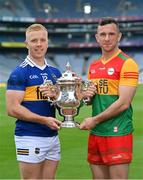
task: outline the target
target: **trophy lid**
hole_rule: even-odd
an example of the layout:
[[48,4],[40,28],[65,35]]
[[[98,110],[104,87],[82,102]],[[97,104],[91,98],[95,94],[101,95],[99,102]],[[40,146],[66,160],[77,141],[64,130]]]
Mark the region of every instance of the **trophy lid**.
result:
[[66,70],[63,74],[62,72],[62,77],[59,78],[58,81],[68,81],[66,80],[70,81],[74,81],[78,79],[82,79],[80,78],[79,77],[74,71],[73,73],[71,66],[69,62],[67,62],[66,66]]
[[67,62],[66,67],[67,72],[68,71],[72,71],[71,68],[71,66],[69,62]]

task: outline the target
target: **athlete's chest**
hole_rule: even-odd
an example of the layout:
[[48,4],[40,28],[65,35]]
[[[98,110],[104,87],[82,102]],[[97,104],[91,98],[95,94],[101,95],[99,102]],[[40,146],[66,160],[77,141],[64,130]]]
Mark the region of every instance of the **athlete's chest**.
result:
[[105,64],[100,61],[91,65],[89,71],[89,75],[90,79],[106,79],[119,80],[120,78],[121,69],[123,64],[124,63],[121,63],[113,61]]
[[53,81],[56,76],[50,72],[48,68],[46,68],[43,70],[41,70],[37,68],[31,68],[29,69],[28,69],[26,77],[26,80],[27,86],[41,85],[42,84],[47,80],[49,80]]

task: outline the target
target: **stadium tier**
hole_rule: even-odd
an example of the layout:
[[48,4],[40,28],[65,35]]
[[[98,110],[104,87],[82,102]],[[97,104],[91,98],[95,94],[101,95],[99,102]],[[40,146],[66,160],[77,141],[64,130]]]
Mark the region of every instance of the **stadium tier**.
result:
[[[41,23],[48,29],[49,35],[48,39],[49,47],[46,57],[48,64],[59,68],[61,72],[65,71],[65,67],[67,62],[71,63],[72,70],[78,74],[83,80],[87,79],[88,66],[93,60],[98,59],[101,53],[98,45],[95,39],[95,34],[98,22],[101,17],[109,16],[116,18],[119,23],[123,36],[120,43],[120,48],[129,55],[134,58],[139,66],[139,83],[141,83],[138,88],[135,98],[133,102],[134,116],[133,120],[135,129],[134,134],[133,160],[130,167],[129,175],[129,179],[143,179],[143,155],[142,151],[143,147],[143,123],[142,119],[143,113],[142,107],[143,81],[143,1],[139,0],[0,0],[0,128],[1,126],[0,135],[0,162],[0,179],[20,179],[20,175],[18,169],[18,165],[16,161],[15,147],[13,139],[13,133],[15,125],[15,120],[7,115],[6,109],[5,90],[6,82],[12,70],[22,62],[26,58],[27,50],[25,47],[25,30],[30,24],[37,23]],[[61,152],[62,158],[57,172],[56,179],[92,179],[86,159],[87,153],[87,137],[89,133],[88,131],[81,131],[75,128],[62,128],[59,132],[62,150]],[[80,108],[80,114],[74,119],[78,122],[82,122],[85,117],[91,117],[91,106],[84,106]],[[57,119],[63,119],[57,112]]]
[[[87,73],[85,66],[87,66],[90,61],[98,56],[99,52],[98,45],[95,40],[95,34],[98,21],[101,16],[114,16],[119,22],[123,37],[120,43],[120,47],[124,50],[130,52],[135,58],[139,65],[140,70],[143,69],[142,57],[143,39],[143,18],[142,14],[143,4],[138,0],[111,0],[107,2],[107,0],[62,0],[58,1],[54,0],[18,0],[20,1],[12,0],[0,0],[0,82],[6,81],[8,75],[13,67],[21,60],[26,52],[24,41],[25,37],[24,33],[26,28],[31,24],[37,22],[45,25],[49,33],[49,49],[48,51],[49,63],[58,66],[62,71],[65,61],[70,61],[73,67],[85,78]],[[85,61],[85,54],[89,54],[88,61]],[[14,59],[11,56],[12,54],[17,54]],[[3,62],[4,60],[10,66],[6,66]],[[85,7],[88,7],[86,11]]]
[[[88,18],[92,18],[104,16],[133,16],[138,15],[139,17],[142,13],[143,5],[140,0],[111,0],[107,2],[106,0],[72,0],[58,0],[60,1],[52,0],[30,0],[32,1],[26,0],[18,0],[20,1],[12,0],[1,0],[0,3],[0,15],[1,17],[7,15],[5,16],[21,17],[52,18],[84,18],[86,15]],[[85,15],[84,8],[87,5],[91,7],[91,12],[86,14]]]

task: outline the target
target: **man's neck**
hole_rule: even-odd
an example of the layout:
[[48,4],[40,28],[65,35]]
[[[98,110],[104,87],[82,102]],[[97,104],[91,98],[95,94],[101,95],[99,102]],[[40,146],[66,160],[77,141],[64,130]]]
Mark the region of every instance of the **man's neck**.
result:
[[42,58],[36,59],[38,58],[34,59],[33,57],[29,56],[30,60],[31,60],[36,64],[39,66],[44,66],[45,64],[45,60]]
[[102,59],[103,61],[107,61],[113,57],[119,50],[119,48],[115,49],[111,51],[108,52],[107,50],[106,52],[104,51],[102,55]]

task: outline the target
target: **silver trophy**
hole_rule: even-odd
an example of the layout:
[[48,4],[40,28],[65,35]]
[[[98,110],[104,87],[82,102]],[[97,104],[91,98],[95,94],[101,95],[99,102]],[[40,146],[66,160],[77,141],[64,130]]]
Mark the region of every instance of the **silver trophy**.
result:
[[63,119],[62,123],[61,127],[65,127],[69,128],[78,127],[76,126],[80,123],[74,121],[74,117],[78,114],[78,108],[79,108],[82,97],[82,91],[85,91],[87,88],[87,83],[84,82],[76,73],[72,71],[69,62],[66,65],[66,70],[62,75],[60,78],[58,78],[55,85],[53,85],[51,81],[48,81],[46,84],[50,86],[52,91],[57,93],[58,95],[57,99],[55,100],[47,99],[50,101],[52,101],[52,104],[55,104],[59,110],[59,114],[63,116],[64,117],[64,121]]

